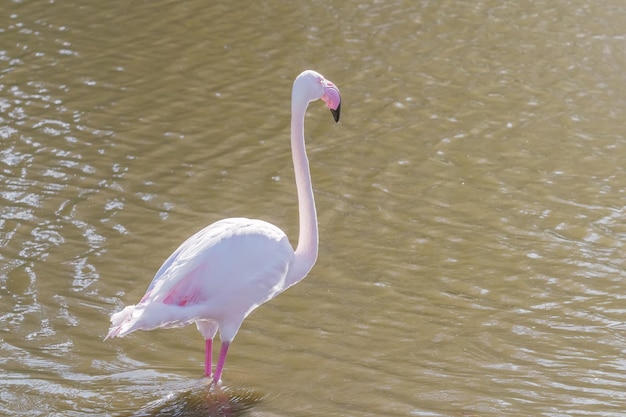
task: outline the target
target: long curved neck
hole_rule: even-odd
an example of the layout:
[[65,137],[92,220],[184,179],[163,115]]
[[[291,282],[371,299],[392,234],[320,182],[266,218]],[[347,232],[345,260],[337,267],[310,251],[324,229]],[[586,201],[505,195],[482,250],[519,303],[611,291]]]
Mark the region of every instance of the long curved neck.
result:
[[299,214],[299,237],[297,247],[295,251],[295,259],[287,278],[287,286],[291,286],[303,279],[313,266],[317,258],[318,250],[318,231],[317,218],[312,185],[308,159],[306,154],[304,134],[304,120],[308,102],[299,99],[295,95],[292,100],[291,137],[291,144],[298,200]]

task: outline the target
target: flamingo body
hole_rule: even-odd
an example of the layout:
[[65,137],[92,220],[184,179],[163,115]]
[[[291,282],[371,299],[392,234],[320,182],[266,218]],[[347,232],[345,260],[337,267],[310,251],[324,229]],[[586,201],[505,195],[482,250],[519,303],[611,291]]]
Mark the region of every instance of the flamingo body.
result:
[[[140,302],[134,306],[129,306],[112,316],[113,332],[107,337],[124,336],[136,330],[152,330],[156,328],[175,328],[199,321],[211,322],[219,329],[222,340],[232,341],[243,320],[254,309],[286,289],[285,280],[295,254],[284,232],[272,224],[260,220],[240,218],[231,218],[219,221],[201,230],[186,240],[162,265]],[[205,279],[210,276],[224,277],[222,279]],[[204,338],[215,336],[209,332]]]
[[298,199],[300,229],[297,249],[293,249],[285,233],[277,227],[265,221],[242,218],[225,219],[211,224],[190,237],[178,247],[159,269],[139,303],[127,307],[111,316],[111,326],[106,338],[121,337],[134,331],[181,327],[195,322],[206,341],[205,374],[210,377],[212,372],[211,353],[213,338],[219,330],[222,343],[218,362],[213,377],[216,382],[220,380],[228,348],[244,320],[253,310],[304,278],[317,260],[318,244],[317,218],[304,140],[304,118],[309,102],[322,99],[331,111],[335,120],[339,119],[340,97],[338,88],[319,73],[308,70],[299,75],[294,82],[292,93],[291,143]]

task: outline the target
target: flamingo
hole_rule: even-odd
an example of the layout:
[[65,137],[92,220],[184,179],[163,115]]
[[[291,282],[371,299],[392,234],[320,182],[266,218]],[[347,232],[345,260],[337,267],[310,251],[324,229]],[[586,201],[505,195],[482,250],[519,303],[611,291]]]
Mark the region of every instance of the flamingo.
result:
[[[204,228],[184,241],[161,266],[138,304],[128,306],[111,316],[111,326],[105,339],[125,336],[135,331],[182,327],[194,322],[205,340],[205,362],[204,375],[216,383],[220,384],[228,349],[245,318],[255,309],[305,278],[315,263],[318,255],[318,225],[311,179],[304,138],[304,118],[309,103],[321,99],[330,110],[335,121],[339,121],[341,100],[339,90],[334,84],[315,71],[305,70],[294,80],[292,91],[291,118],[291,145],[299,209],[299,234],[297,246],[294,251],[285,233],[273,224],[258,219],[232,218],[220,220]],[[215,372],[212,376],[212,355],[213,339],[219,330],[221,345]]]

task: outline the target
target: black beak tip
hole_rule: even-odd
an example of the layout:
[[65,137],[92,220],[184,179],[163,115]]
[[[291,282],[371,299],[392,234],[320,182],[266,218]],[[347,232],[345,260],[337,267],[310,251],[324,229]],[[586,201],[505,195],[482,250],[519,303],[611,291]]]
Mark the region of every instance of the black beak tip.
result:
[[338,122],[340,117],[340,112],[341,104],[339,104],[335,110],[331,109],[330,108],[331,114],[332,114],[335,121],[336,122]]

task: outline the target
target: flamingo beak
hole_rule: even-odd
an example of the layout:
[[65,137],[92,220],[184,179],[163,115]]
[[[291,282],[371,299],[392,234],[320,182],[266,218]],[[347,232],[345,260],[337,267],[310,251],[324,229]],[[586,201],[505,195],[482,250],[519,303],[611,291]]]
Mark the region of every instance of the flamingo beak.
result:
[[324,101],[331,112],[336,123],[339,121],[340,114],[341,100],[339,89],[331,82],[327,80],[324,80],[324,95],[320,98]]
[[330,110],[335,122],[338,122],[340,117],[340,113],[341,103],[339,103],[336,109],[333,110],[332,107]]

